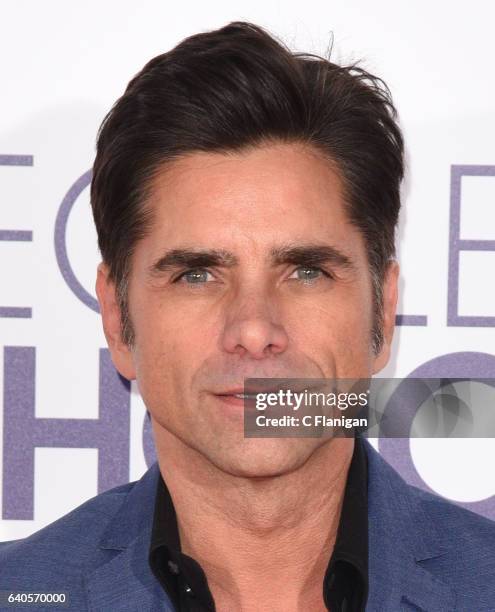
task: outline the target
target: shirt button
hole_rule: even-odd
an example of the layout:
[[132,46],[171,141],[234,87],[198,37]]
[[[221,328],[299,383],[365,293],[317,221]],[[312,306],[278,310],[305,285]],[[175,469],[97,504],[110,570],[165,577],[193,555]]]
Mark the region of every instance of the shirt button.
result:
[[180,572],[179,568],[177,564],[170,560],[168,561],[168,565],[170,572],[176,575],[178,575]]

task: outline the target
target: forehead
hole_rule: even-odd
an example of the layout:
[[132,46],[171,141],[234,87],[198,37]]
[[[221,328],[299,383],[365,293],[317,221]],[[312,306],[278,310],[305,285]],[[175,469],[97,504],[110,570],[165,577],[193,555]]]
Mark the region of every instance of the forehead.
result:
[[249,239],[259,245],[286,241],[331,239],[335,241],[359,240],[358,232],[346,217],[342,182],[335,165],[313,148],[297,143],[273,143],[238,152],[220,153],[192,152],[164,166],[154,178],[148,202],[153,214],[151,236],[156,236],[163,246],[181,242],[202,243],[206,240],[227,241]]

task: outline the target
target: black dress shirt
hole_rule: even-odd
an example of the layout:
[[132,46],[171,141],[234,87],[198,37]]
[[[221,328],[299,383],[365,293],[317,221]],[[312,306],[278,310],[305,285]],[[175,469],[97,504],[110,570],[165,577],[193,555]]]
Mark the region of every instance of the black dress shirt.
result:
[[[367,495],[367,457],[361,438],[357,435],[345,489],[342,510],[333,552],[329,561],[322,586],[324,602],[331,612],[364,612],[368,593],[368,536]],[[171,497],[162,477],[159,477],[156,496],[149,557],[151,569],[168,595],[178,612],[215,612],[215,604],[204,571],[197,561],[181,552],[176,515]]]

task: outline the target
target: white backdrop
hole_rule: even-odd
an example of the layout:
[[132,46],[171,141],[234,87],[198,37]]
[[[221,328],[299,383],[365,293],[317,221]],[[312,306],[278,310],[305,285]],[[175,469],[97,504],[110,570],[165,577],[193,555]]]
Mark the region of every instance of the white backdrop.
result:
[[[98,256],[88,197],[84,176],[93,163],[96,131],[101,121],[130,79],[150,58],[171,48],[186,36],[240,19],[259,23],[286,41],[293,50],[324,53],[334,32],[333,61],[365,60],[363,66],[385,79],[391,89],[406,138],[408,167],[398,241],[401,275],[399,313],[405,317],[396,329],[393,359],[382,375],[402,378],[429,361],[459,370],[465,363],[471,374],[482,363],[495,374],[495,264],[495,165],[494,4],[477,0],[466,2],[319,1],[293,2],[162,2],[147,0],[73,3],[34,1],[3,3],[0,21],[0,393],[4,418],[0,420],[0,540],[23,537],[59,517],[98,492],[99,450],[61,442],[51,446],[25,438],[34,421],[24,424],[19,414],[34,407],[33,419],[99,419],[99,351],[106,346],[98,314],[81,301],[71,288],[60,252],[63,243],[72,273],[92,296]],[[486,501],[471,508],[495,519],[495,513],[494,440],[429,440],[412,440],[410,456],[423,484],[458,503]],[[144,407],[133,387],[128,415],[128,445],[120,449],[128,458],[127,479],[137,480],[146,469],[143,441]],[[458,306],[452,302],[448,319],[449,269],[452,294],[457,284],[455,273],[456,205],[459,209],[459,239],[470,241],[469,249],[459,253]],[[388,449],[387,459],[410,477],[402,449]],[[117,457],[106,463],[99,487],[112,482],[112,466],[120,472]],[[64,210],[69,213],[66,225],[60,225]],[[58,257],[54,241],[58,226]],[[29,472],[31,454],[34,473]]]

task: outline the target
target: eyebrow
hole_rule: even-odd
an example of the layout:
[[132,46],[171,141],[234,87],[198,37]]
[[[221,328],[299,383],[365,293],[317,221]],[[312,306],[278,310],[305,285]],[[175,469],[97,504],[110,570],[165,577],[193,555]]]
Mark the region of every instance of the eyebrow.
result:
[[157,275],[179,267],[192,268],[215,267],[225,267],[229,268],[238,264],[238,258],[228,251],[214,249],[200,250],[175,248],[167,252],[154,263],[150,266],[149,271],[151,275]]
[[272,262],[276,265],[288,264],[314,266],[325,264],[331,264],[339,268],[352,270],[355,266],[351,258],[343,252],[334,246],[328,245],[311,244],[309,245],[288,245],[276,248],[271,251]]
[[[354,264],[350,257],[334,246],[317,244],[307,245],[286,245],[274,248],[270,252],[271,263],[275,266],[286,264],[313,266],[329,264],[345,270],[351,270],[355,268]],[[235,267],[239,262],[239,258],[229,251],[216,249],[204,249],[174,248],[164,254],[149,267],[149,273],[153,276],[181,267],[190,268],[222,267],[229,268]]]

